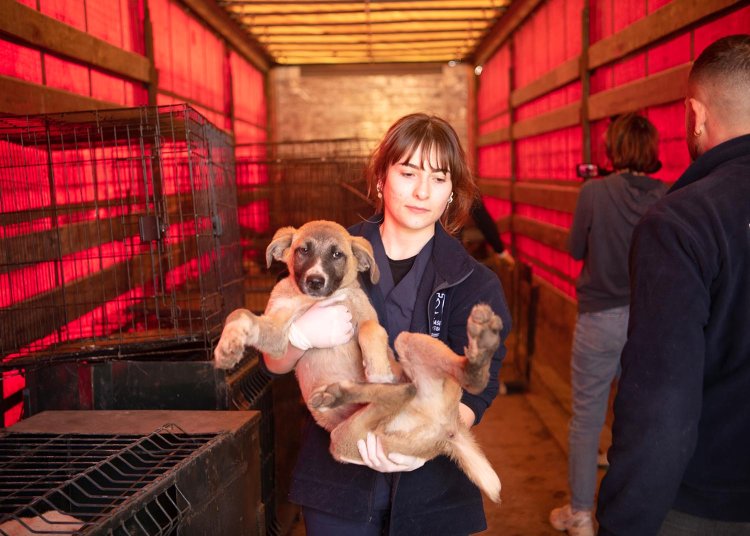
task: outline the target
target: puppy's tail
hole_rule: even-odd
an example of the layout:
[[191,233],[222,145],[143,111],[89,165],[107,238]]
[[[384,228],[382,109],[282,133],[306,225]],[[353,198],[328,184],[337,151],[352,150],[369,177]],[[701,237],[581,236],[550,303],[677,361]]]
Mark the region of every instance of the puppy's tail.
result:
[[500,503],[501,482],[495,471],[469,431],[464,429],[459,429],[449,443],[451,451],[449,455],[467,475],[471,481],[475,484],[495,503]]

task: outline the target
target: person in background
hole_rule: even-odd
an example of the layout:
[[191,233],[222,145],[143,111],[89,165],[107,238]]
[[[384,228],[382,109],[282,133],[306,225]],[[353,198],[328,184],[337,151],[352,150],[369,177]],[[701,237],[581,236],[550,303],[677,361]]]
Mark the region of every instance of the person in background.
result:
[[616,171],[601,180],[588,180],[581,188],[569,237],[569,250],[572,257],[584,263],[577,282],[578,314],[574,335],[571,361],[572,416],[569,427],[568,477],[571,503],[550,511],[550,522],[555,529],[568,532],[571,536],[590,536],[594,534],[592,513],[597,483],[597,461],[600,435],[605,421],[611,385],[618,373],[620,354],[625,343],[630,293],[628,270],[628,253],[633,229],[640,218],[667,190],[664,183],[647,175],[660,167],[658,156],[658,133],[652,123],[640,115],[629,113],[617,117],[608,127],[605,140],[606,153]]
[[[475,261],[451,234],[458,232],[467,217],[477,189],[466,164],[464,152],[453,128],[441,118],[421,114],[407,115],[393,124],[372,155],[368,173],[369,192],[376,194],[377,216],[354,226],[349,231],[370,240],[381,276],[377,285],[362,277],[362,285],[378,313],[379,320],[389,334],[390,346],[401,331],[429,333],[462,355],[467,341],[466,324],[471,308],[479,302],[487,303],[502,320],[501,344],[491,363],[489,385],[478,395],[464,393],[459,411],[467,425],[477,424],[499,390],[498,372],[505,353],[504,343],[510,329],[510,317],[499,279],[492,271]],[[329,453],[330,434],[308,419],[291,485],[290,500],[301,505],[308,536],[407,534],[411,536],[465,535],[487,529],[480,491],[451,460],[443,456],[427,461],[397,453],[384,454],[377,437],[369,435],[358,443],[365,465],[337,463]],[[339,303],[325,307],[314,307],[294,323],[314,347],[324,347],[347,340],[352,330],[350,316]],[[303,351],[292,346],[281,360],[264,359],[268,371],[283,374],[293,368]]]
[[678,536],[750,534],[750,97],[750,34],[723,37],[706,48],[695,61],[690,72],[685,103],[687,145],[693,161],[664,198],[648,212],[634,232],[630,261],[632,296],[627,342],[622,355],[622,374],[614,408],[613,442],[609,455],[611,465],[600,490],[597,514],[601,535]]
[[511,265],[516,262],[513,257],[505,246],[499,233],[495,222],[486,207],[480,196],[477,196],[472,204],[470,214],[471,218],[485,240],[496,254],[498,259]]

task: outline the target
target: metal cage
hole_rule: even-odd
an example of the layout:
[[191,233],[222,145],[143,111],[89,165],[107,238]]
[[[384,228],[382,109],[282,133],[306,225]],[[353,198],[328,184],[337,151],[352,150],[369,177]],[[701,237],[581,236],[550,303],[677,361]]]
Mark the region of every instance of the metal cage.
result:
[[250,536],[265,534],[265,520],[260,499],[257,412],[74,412],[51,412],[33,417],[0,434],[0,534],[149,535],[189,535],[220,534]]
[[207,358],[229,311],[242,306],[242,256],[237,214],[234,150],[231,138],[187,105],[176,105],[0,118],[0,328],[0,357],[20,363],[48,355],[141,355],[154,348],[160,351],[170,342],[194,352],[196,347],[203,349]]

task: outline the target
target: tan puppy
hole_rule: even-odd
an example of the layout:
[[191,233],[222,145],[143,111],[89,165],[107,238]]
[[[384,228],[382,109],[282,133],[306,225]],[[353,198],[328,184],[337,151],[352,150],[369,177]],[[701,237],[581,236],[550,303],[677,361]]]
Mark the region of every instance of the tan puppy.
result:
[[229,315],[214,353],[216,367],[231,368],[241,359],[246,346],[252,346],[271,357],[284,355],[287,350],[290,324],[317,302],[329,298],[342,300],[352,314],[352,322],[356,327],[355,336],[346,344],[332,348],[307,350],[297,363],[295,370],[303,398],[318,423],[329,432],[359,408],[355,405],[339,406],[335,410],[322,412],[308,402],[314,393],[335,382],[348,381],[392,382],[396,379],[389,360],[388,335],[378,322],[376,312],[358,283],[358,273],[369,271],[372,282],[377,282],[379,274],[370,243],[364,238],[351,236],[342,226],[334,222],[320,220],[306,223],[298,229],[287,227],[278,230],[265,252],[268,265],[275,259],[286,263],[290,275],[275,285],[263,316],[257,316],[245,309],[238,309]]
[[[317,423],[331,433],[331,453],[341,462],[362,463],[356,443],[371,431],[381,436],[386,450],[428,459],[440,454],[449,455],[492,500],[499,501],[500,481],[458,415],[462,386],[471,392],[480,392],[487,385],[490,360],[498,346],[501,321],[486,304],[474,306],[467,324],[469,343],[464,356],[458,356],[443,343],[425,334],[401,333],[394,342],[402,363],[395,363],[389,350],[387,332],[377,323],[377,314],[358,282],[358,273],[369,271],[372,282],[377,282],[379,275],[370,243],[363,238],[351,236],[344,228],[334,222],[312,221],[297,229],[288,227],[278,230],[265,252],[268,265],[275,259],[286,262],[290,275],[274,287],[264,314],[259,316],[240,308],[229,315],[214,354],[217,368],[231,368],[241,359],[246,346],[252,346],[271,357],[284,355],[287,351],[290,324],[317,302],[326,299],[341,299],[351,312],[356,335],[348,343],[334,348],[307,350],[297,363],[295,370],[303,398]],[[395,383],[401,376],[401,364],[407,381]]]

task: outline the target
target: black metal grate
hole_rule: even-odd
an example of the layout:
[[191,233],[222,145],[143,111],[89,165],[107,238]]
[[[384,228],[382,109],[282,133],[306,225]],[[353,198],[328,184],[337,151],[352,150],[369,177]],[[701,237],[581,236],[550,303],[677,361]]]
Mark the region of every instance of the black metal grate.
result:
[[161,535],[174,534],[190,505],[173,478],[179,467],[197,456],[208,447],[217,434],[187,434],[175,425],[167,425],[146,436],[126,435],[100,435],[7,433],[0,436],[0,534],[5,534],[1,527],[5,522],[29,523],[23,519],[47,515],[50,510],[66,514],[81,521],[80,529],[64,522],[53,524],[46,533],[67,534],[128,534]]

